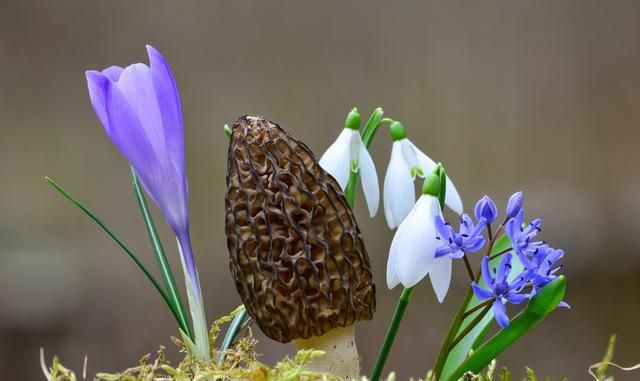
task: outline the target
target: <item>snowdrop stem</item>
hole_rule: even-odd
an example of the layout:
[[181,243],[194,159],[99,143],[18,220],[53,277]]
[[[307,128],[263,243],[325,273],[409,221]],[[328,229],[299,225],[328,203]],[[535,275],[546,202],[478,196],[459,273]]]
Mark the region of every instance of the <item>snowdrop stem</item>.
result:
[[382,346],[375,363],[370,379],[370,381],[378,381],[380,377],[389,353],[393,344],[401,322],[404,316],[405,311],[410,300],[414,287],[404,289],[399,298],[397,306],[391,321]]
[[351,171],[350,173],[348,182],[344,192],[345,197],[350,208],[353,209],[355,204],[355,194],[356,194],[359,176],[359,173]]

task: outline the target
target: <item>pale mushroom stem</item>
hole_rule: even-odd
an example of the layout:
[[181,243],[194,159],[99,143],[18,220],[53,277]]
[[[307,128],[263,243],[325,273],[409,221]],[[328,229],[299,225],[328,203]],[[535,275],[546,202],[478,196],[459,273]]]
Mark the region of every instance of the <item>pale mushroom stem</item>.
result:
[[342,379],[351,381],[359,379],[360,367],[359,357],[355,341],[355,324],[348,327],[334,329],[321,336],[307,339],[297,339],[293,341],[298,350],[307,349],[312,349],[324,351],[324,355],[312,360],[306,369],[316,372],[329,373]]

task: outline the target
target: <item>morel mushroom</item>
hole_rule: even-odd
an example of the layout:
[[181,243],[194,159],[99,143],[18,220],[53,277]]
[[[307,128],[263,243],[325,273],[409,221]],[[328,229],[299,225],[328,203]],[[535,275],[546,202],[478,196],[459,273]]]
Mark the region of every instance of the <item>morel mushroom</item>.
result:
[[233,125],[230,142],[227,172],[226,215],[226,231],[232,277],[249,314],[268,337],[283,343],[294,341],[298,348],[313,348],[327,352],[312,365],[315,370],[328,372],[346,379],[355,379],[359,373],[359,360],[354,339],[354,322],[371,319],[375,309],[375,289],[368,256],[356,221],[336,180],[321,168],[310,149],[284,131],[282,127],[264,118],[244,116]]

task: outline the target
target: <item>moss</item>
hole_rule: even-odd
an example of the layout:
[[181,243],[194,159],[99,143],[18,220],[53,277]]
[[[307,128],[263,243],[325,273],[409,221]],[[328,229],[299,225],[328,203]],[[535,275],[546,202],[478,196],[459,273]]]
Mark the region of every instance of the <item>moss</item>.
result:
[[[260,362],[257,358],[256,350],[257,341],[253,336],[249,326],[245,335],[226,351],[224,360],[219,363],[212,362],[205,364],[195,360],[186,340],[173,337],[172,341],[184,355],[180,363],[173,367],[165,355],[165,348],[161,346],[153,358],[150,354],[143,356],[135,366],[118,373],[97,373],[94,380],[111,381],[238,381],[242,380],[261,381],[310,381],[314,380],[339,381],[335,376],[306,370],[307,364],[313,359],[324,354],[321,350],[301,350],[292,358],[285,358],[272,367]],[[494,359],[487,368],[486,372],[478,375],[466,373],[461,380],[468,381],[552,381],[547,377],[540,377],[532,370],[526,367],[526,378],[515,378],[507,368],[498,369]],[[42,366],[48,381],[71,381],[86,380],[85,376],[78,378],[75,373],[62,365],[58,357],[54,357],[51,366],[47,368],[42,358]],[[216,348],[216,342],[222,326],[230,321],[240,311],[239,309],[215,321],[212,326],[209,335],[212,348]],[[614,337],[610,342],[603,362],[610,361],[613,353]],[[606,365],[597,368],[597,375],[608,381],[614,381],[611,377],[605,379]],[[392,371],[384,381],[396,381],[395,375]],[[433,381],[430,371],[426,376],[425,380]],[[364,376],[361,381],[369,381]],[[212,353],[212,358],[218,353]]]

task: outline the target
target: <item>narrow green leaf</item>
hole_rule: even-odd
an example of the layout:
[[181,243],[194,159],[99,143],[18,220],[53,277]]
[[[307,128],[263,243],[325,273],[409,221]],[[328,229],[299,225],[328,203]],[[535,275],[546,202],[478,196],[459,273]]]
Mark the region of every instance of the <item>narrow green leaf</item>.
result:
[[[477,348],[480,344],[493,323],[493,312],[489,311],[473,330],[468,333],[450,352],[445,363],[442,373],[442,378],[446,379],[452,371],[462,363],[469,353],[471,349]],[[511,243],[507,236],[503,234],[495,243],[490,254],[493,255],[499,253],[509,248]],[[479,312],[479,311],[464,319],[462,324],[454,337],[464,330]],[[515,278],[516,275],[522,271],[522,266],[519,261],[513,261],[512,266],[511,279]],[[464,311],[470,310],[482,302],[473,296]],[[490,268],[496,268],[502,257],[497,257],[490,262]],[[485,286],[484,282],[481,277],[479,284],[481,287]]]
[[133,261],[152,284],[168,306],[177,321],[179,321],[177,312],[173,307],[167,294],[153,276],[139,259],[126,245],[105,222],[96,215],[90,210],[77,200],[54,181],[48,177],[44,179],[54,188],[72,203],[81,210],[108,234],[125,252]]
[[216,361],[219,365],[224,361],[225,357],[225,351],[229,349],[235,339],[246,319],[247,313],[246,308],[243,308],[233,319],[230,324],[218,353]]
[[193,340],[193,333],[190,328],[186,315],[185,309],[172,272],[156,229],[144,195],[133,167],[131,167],[131,180],[134,191],[149,237],[153,251],[156,260],[166,289],[173,308],[177,312],[178,326]]
[[369,148],[376,133],[381,124],[384,113],[381,107],[377,107],[370,116],[366,124],[362,134],[362,138],[366,148]]
[[537,293],[529,302],[522,312],[512,319],[508,327],[501,330],[488,341],[477,349],[450,374],[447,378],[442,378],[448,381],[456,381],[466,372],[478,373],[494,359],[498,357],[502,352],[530,330],[546,317],[549,313],[555,309],[562,300],[564,296],[566,287],[566,277],[560,276]]

